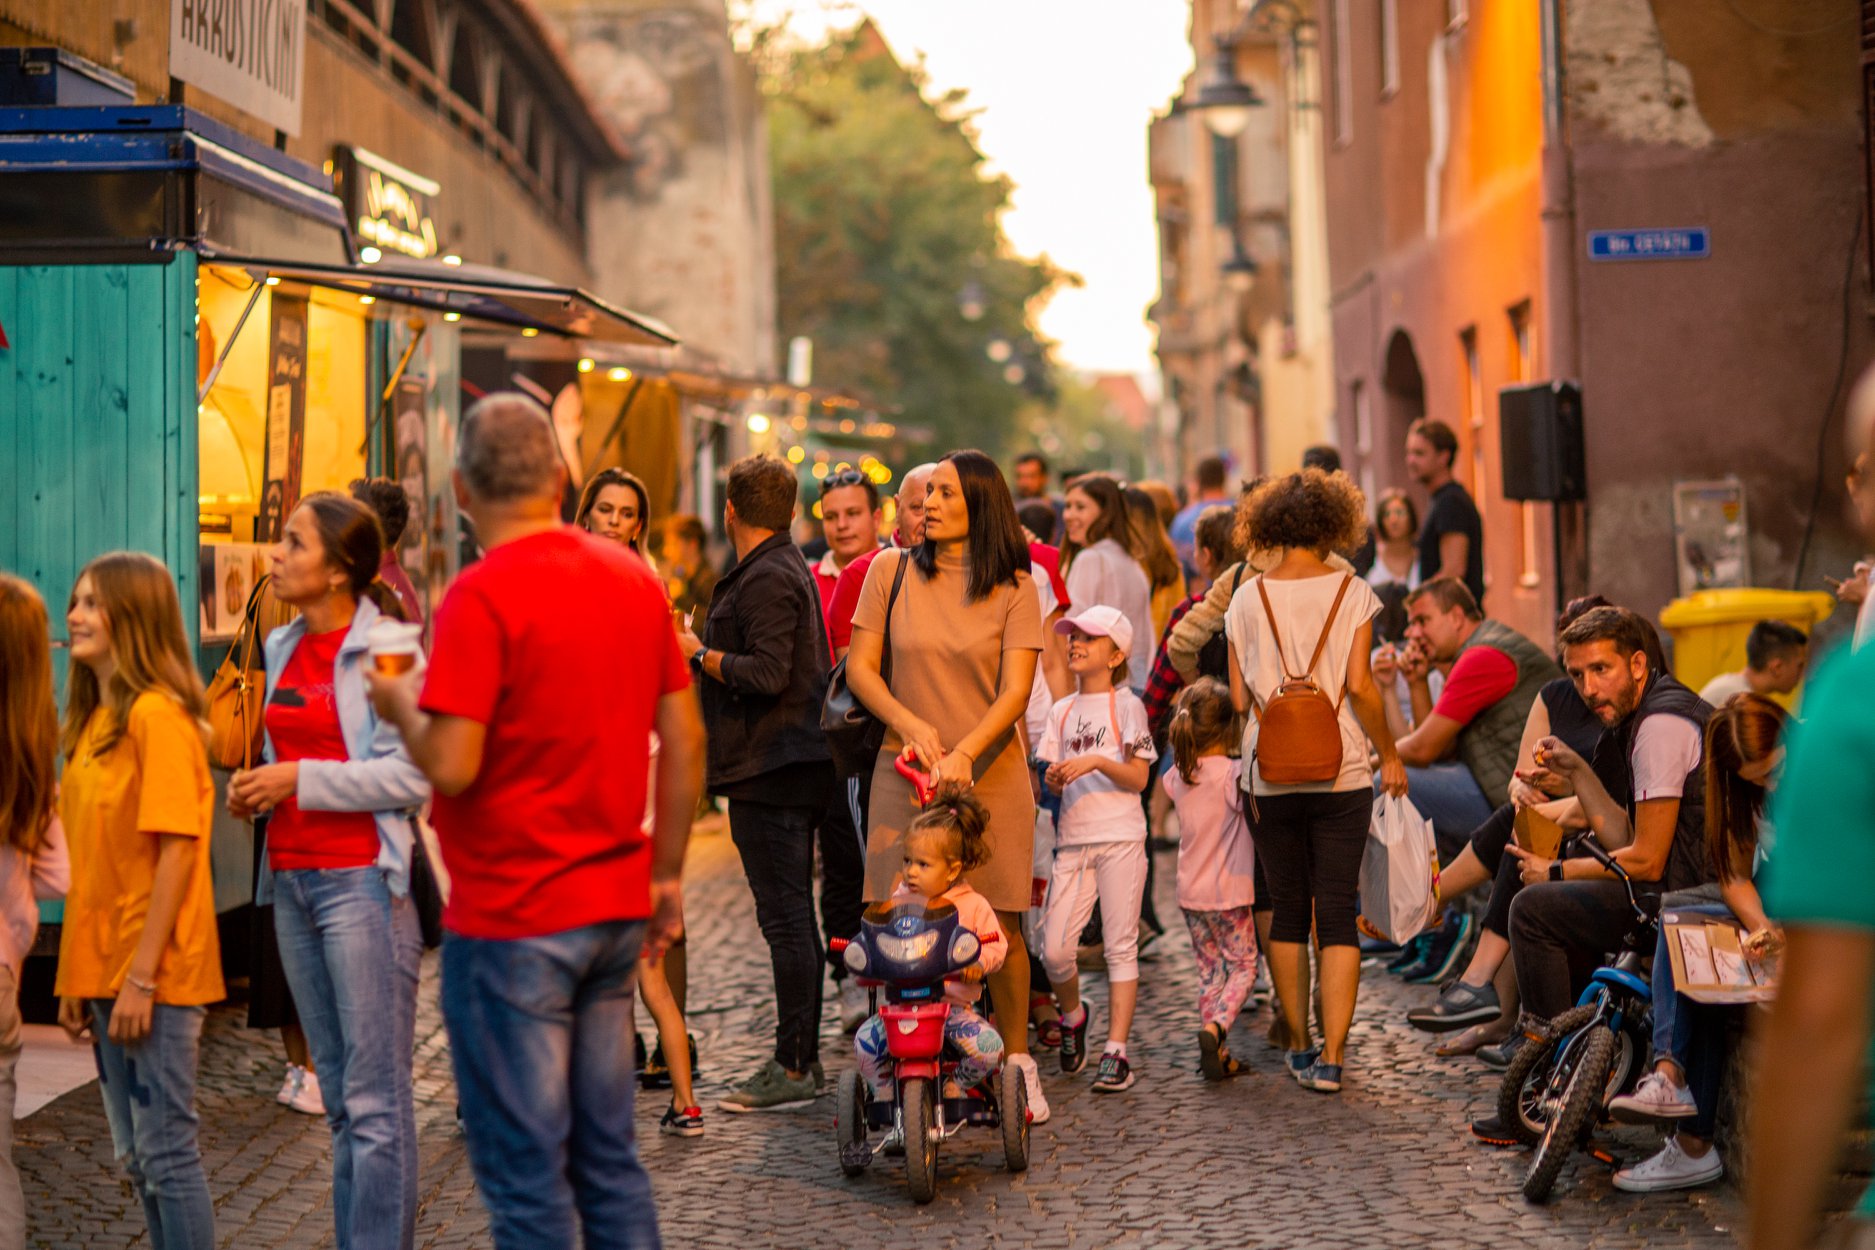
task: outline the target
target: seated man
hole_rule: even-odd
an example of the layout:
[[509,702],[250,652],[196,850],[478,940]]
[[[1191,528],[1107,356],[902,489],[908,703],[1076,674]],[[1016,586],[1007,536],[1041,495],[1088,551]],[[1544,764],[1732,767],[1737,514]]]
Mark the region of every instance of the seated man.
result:
[[[1523,727],[1543,685],[1561,675],[1553,659],[1528,638],[1498,622],[1484,618],[1469,590],[1456,578],[1438,578],[1419,587],[1407,597],[1407,645],[1399,650],[1382,648],[1374,660],[1374,675],[1384,690],[1403,675],[1413,704],[1411,724],[1395,700],[1383,701],[1402,758],[1408,766],[1409,795],[1416,808],[1432,823],[1443,864],[1457,860],[1473,832],[1506,803]],[[1450,910],[1439,926],[1415,939],[1415,946],[1394,970],[1412,981],[1436,982],[1448,975],[1470,933],[1470,918]],[[1436,704],[1427,680],[1434,666],[1451,666]]]
[[1753,625],[1746,642],[1747,666],[1742,670],[1716,675],[1699,690],[1700,697],[1716,710],[1735,695],[1748,692],[1764,695],[1787,695],[1794,692],[1803,679],[1807,660],[1807,637],[1803,631],[1783,621],[1762,620]]
[[[1584,701],[1606,727],[1591,765],[1557,738],[1545,739],[1537,748],[1539,782],[1557,781],[1574,790],[1587,826],[1644,895],[1689,889],[1715,880],[1706,850],[1702,764],[1704,730],[1713,710],[1671,675],[1651,669],[1647,656],[1648,622],[1623,608],[1598,608],[1576,621],[1561,636],[1564,662]],[[1545,859],[1512,844],[1507,852],[1521,861],[1522,888],[1510,910],[1511,952],[1523,1001],[1518,1031],[1526,1038],[1545,1037],[1549,1021],[1572,1005],[1578,985],[1633,932],[1636,922],[1623,886],[1593,858]]]
[[[1558,737],[1584,758],[1591,757],[1602,733],[1602,723],[1589,711],[1570,679],[1563,675],[1544,685],[1530,708],[1517,752],[1518,770],[1509,784],[1510,801],[1470,834],[1469,843],[1456,859],[1440,868],[1440,895],[1449,902],[1482,885],[1492,885],[1476,949],[1463,974],[1444,988],[1435,1004],[1408,1012],[1409,1024],[1439,1034],[1472,1025],[1460,1037],[1443,1043],[1436,1052],[1443,1056],[1477,1053],[1486,1063],[1499,1067],[1496,1044],[1510,1036],[1516,1017],[1515,977],[1508,963],[1508,912],[1519,885],[1519,861],[1504,854],[1522,810],[1536,806],[1547,819],[1581,828],[1578,803],[1543,793],[1521,778],[1535,772],[1534,749],[1545,737]],[[1592,608],[1610,606],[1604,596],[1594,595],[1572,599],[1558,616],[1555,629],[1558,635]],[[1650,648],[1650,663],[1663,667],[1664,661]]]

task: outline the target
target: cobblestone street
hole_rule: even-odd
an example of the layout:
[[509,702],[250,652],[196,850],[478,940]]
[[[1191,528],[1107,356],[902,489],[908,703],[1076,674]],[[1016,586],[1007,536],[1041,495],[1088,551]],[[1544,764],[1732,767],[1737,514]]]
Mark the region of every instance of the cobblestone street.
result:
[[[1568,1169],[1550,1206],[1532,1209],[1515,1194],[1524,1156],[1474,1145],[1463,1125],[1495,1096],[1495,1078],[1472,1060],[1440,1060],[1402,1018],[1420,994],[1377,972],[1366,978],[1342,1095],[1310,1094],[1279,1073],[1280,1056],[1260,1041],[1267,1010],[1245,1015],[1235,1045],[1254,1073],[1225,1087],[1206,1086],[1195,1074],[1193,964],[1181,924],[1143,965],[1140,1017],[1132,1049],[1142,1077],[1130,1094],[1102,1099],[1088,1091],[1092,1074],[1047,1080],[1054,1120],[1035,1131],[1031,1171],[1008,1176],[994,1134],[969,1129],[943,1146],[938,1200],[922,1210],[908,1200],[900,1163],[881,1159],[859,1180],[844,1180],[836,1164],[830,1098],[812,1110],[737,1117],[714,1111],[714,1100],[764,1058],[773,1024],[765,956],[733,847],[722,833],[695,838],[691,855],[692,1027],[699,1035],[708,1135],[691,1141],[657,1135],[655,1103],[640,1103],[638,1120],[669,1246],[1398,1247],[1664,1247],[1732,1245],[1739,1204],[1729,1188],[1639,1197],[1613,1191],[1606,1170],[1586,1159]],[[198,1102],[223,1247],[332,1246],[326,1126],[273,1101],[283,1068],[276,1038],[239,1028],[245,1009],[223,1008],[210,1015]],[[35,1246],[103,1250],[147,1244],[141,1211],[114,1166],[96,1084],[74,1090],[19,1124],[18,1148]],[[418,1245],[435,1249],[489,1244],[459,1133],[431,957],[426,963],[416,1065],[423,1169]],[[852,1063],[829,1013],[824,1042],[829,1069]],[[1171,856],[1160,857],[1160,915],[1173,918]],[[1650,1136],[1626,1131],[1605,1139],[1627,1156],[1646,1148]],[[1092,998],[1104,1006],[1104,984],[1093,977]]]

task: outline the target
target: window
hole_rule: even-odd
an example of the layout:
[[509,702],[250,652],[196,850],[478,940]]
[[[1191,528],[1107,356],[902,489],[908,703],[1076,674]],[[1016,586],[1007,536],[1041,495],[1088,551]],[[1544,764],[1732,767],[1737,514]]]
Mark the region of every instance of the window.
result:
[[1337,146],[1347,146],[1353,140],[1353,109],[1352,0],[1334,0],[1332,14],[1333,91],[1334,99],[1334,139]]
[[1464,394],[1463,400],[1469,438],[1472,466],[1470,487],[1477,498],[1482,501],[1487,493],[1484,427],[1485,418],[1476,327],[1468,327],[1460,334],[1463,359]]
[[[1530,304],[1526,301],[1511,308],[1508,313],[1511,332],[1511,380],[1513,384],[1524,384],[1533,380],[1535,372],[1530,322]],[[1527,589],[1537,588],[1541,581],[1539,562],[1537,504],[1523,501],[1519,508],[1521,547],[1519,585]]]
[[1380,91],[1383,99],[1390,98],[1398,92],[1400,84],[1400,64],[1398,0],[1378,0],[1381,50],[1381,76]]

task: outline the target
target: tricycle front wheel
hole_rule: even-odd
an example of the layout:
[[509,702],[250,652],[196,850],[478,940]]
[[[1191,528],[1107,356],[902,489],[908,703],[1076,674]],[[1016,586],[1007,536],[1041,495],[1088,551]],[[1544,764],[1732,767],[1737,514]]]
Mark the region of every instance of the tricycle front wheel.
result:
[[847,1071],[841,1075],[838,1085],[836,1123],[840,1167],[845,1176],[852,1177],[865,1172],[873,1153],[867,1141],[867,1109],[868,1091],[863,1077],[856,1071]]
[[926,1205],[935,1198],[938,1143],[936,1116],[937,1084],[927,1078],[909,1078],[902,1083],[900,1099],[904,1128],[908,1189],[915,1202]]
[[1027,1170],[1029,1163],[1030,1125],[1027,1109],[1026,1081],[1021,1070],[1006,1061],[1000,1075],[998,1091],[999,1111],[1007,1171],[1018,1174]]

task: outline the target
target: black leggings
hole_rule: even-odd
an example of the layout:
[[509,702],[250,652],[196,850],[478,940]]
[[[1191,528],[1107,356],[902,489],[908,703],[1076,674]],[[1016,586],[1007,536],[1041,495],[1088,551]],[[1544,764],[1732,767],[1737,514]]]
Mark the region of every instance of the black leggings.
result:
[[1256,796],[1252,829],[1257,859],[1262,863],[1273,903],[1271,941],[1302,944],[1309,942],[1312,927],[1321,946],[1358,946],[1357,916],[1359,875],[1371,819],[1374,791],[1364,788],[1357,791],[1317,792]]

